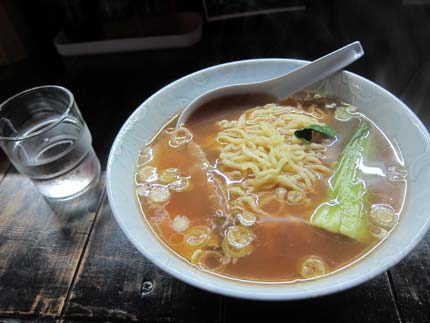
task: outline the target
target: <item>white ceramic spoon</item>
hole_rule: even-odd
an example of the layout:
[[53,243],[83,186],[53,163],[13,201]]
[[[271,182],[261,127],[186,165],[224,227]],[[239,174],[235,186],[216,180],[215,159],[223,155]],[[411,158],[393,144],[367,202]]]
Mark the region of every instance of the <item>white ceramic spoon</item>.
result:
[[207,92],[201,95],[191,102],[180,114],[177,123],[177,127],[183,126],[191,114],[204,104],[214,99],[230,95],[255,93],[256,94],[266,94],[271,95],[279,100],[287,97],[329,76],[355,61],[365,54],[360,42],[356,41],[348,45],[326,55],[312,62],[281,76],[268,80],[260,82],[230,85],[217,88]]

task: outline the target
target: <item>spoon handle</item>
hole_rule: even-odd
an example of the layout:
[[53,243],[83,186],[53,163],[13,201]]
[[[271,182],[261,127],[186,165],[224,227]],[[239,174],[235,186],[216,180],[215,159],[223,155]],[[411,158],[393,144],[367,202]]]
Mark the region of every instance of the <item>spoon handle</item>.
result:
[[289,73],[264,83],[262,90],[266,90],[275,95],[278,99],[282,99],[319,81],[342,69],[364,55],[364,51],[359,41],[357,41],[350,44],[324,56]]

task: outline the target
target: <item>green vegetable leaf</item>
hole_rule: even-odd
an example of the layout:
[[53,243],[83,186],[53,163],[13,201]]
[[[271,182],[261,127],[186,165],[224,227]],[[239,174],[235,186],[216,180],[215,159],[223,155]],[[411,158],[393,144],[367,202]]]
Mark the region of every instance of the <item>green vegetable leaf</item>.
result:
[[311,143],[310,142],[312,138],[312,131],[315,131],[324,135],[328,137],[335,137],[336,135],[336,131],[332,128],[326,125],[323,125],[313,124],[308,126],[301,129],[295,131],[294,134],[297,138],[301,139],[307,143]]
[[343,151],[342,155],[334,174],[330,180],[330,187],[328,191],[328,201],[320,205],[313,214],[310,220],[311,224],[331,232],[342,234],[359,241],[365,241],[368,236],[368,224],[364,204],[364,199],[366,192],[366,187],[364,182],[360,177],[359,163],[365,149],[368,136],[369,123],[363,122]]

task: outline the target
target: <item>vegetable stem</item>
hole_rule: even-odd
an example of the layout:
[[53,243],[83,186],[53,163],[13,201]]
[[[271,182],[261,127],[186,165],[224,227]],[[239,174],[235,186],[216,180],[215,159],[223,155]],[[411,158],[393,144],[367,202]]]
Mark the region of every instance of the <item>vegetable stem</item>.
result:
[[320,205],[313,214],[310,220],[311,224],[331,232],[342,234],[358,241],[365,241],[368,236],[368,223],[363,203],[366,192],[366,187],[364,182],[360,177],[359,164],[366,146],[370,125],[366,122],[362,122],[359,128],[355,133],[343,151],[341,159],[338,164],[334,174],[330,179],[330,186],[328,194],[328,201]]

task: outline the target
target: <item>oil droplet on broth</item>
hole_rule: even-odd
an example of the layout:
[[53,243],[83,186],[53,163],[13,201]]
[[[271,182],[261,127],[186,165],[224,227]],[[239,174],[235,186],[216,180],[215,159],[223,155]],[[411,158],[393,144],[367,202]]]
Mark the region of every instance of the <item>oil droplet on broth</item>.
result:
[[[309,228],[308,217],[326,196],[314,194],[315,201],[303,208],[304,196],[300,196],[292,189],[274,190],[274,207],[267,207],[268,210],[279,210],[278,205],[284,203],[288,209],[281,214],[271,214],[271,219],[262,220],[253,213],[224,214],[222,210],[212,210],[211,214],[203,214],[196,224],[196,218],[190,217],[190,221],[186,226],[181,222],[183,218],[177,218],[175,225],[170,224],[173,233],[184,232],[179,240],[180,246],[171,246],[173,250],[194,264],[200,264],[203,258],[205,265],[200,268],[211,270],[227,257],[229,261],[223,262],[221,275],[248,280],[279,282],[311,278],[325,274],[338,269],[350,263],[372,249],[375,245],[364,245],[343,239],[334,238],[327,232],[322,233],[314,228]],[[169,215],[174,223],[175,216],[182,216],[185,210],[196,205],[203,205],[200,209],[207,209],[208,199],[193,183],[193,178],[187,178],[192,185],[193,204],[182,205],[183,201],[177,194],[187,194],[188,186],[178,179],[186,179],[173,172],[166,175],[165,185],[170,189],[155,202],[168,204]],[[220,120],[235,120],[245,110],[225,109],[216,119],[213,115],[207,120],[200,118],[195,124],[192,118],[189,125],[193,142],[206,144],[211,142],[211,138],[217,130],[216,123]],[[356,125],[361,114],[357,112],[355,107],[342,105],[342,113],[335,114],[336,100],[325,104],[323,99],[320,107],[333,111],[331,117],[335,123],[346,129],[335,129],[346,138],[352,137],[351,125]],[[242,176],[235,178],[236,174],[225,175],[220,169],[218,157],[214,153],[215,149],[209,148],[209,162],[199,166],[207,173],[205,180],[210,183],[216,183],[218,179],[229,185],[240,184],[243,180]],[[156,164],[169,159],[170,154],[168,150],[160,151],[158,142],[171,140],[171,133],[161,133],[152,144],[151,155],[149,164],[158,168]],[[394,184],[405,179],[407,175],[406,170],[399,166],[391,166],[380,180]],[[348,139],[334,142],[326,147],[333,152],[328,158],[326,163],[334,166]],[[373,225],[369,234],[383,240],[388,232],[380,226]],[[387,203],[385,198],[382,202],[379,195],[387,192],[372,192],[372,203]],[[186,244],[192,249],[188,257],[180,253]],[[184,160],[187,153],[186,142],[181,146]],[[143,197],[148,193],[141,185],[138,190]],[[403,191],[396,189],[396,195],[403,195]],[[178,204],[177,211],[171,201]],[[213,243],[213,236],[217,236],[215,240],[219,245]],[[149,160],[147,151],[143,155]],[[232,226],[241,230],[231,230]],[[172,194],[170,200],[166,193]],[[300,264],[306,265],[300,270]],[[382,163],[378,165],[386,169]],[[376,132],[377,136],[385,137]],[[149,214],[146,219],[152,219]],[[203,228],[200,223],[206,223]],[[230,177],[231,182],[226,181]]]

